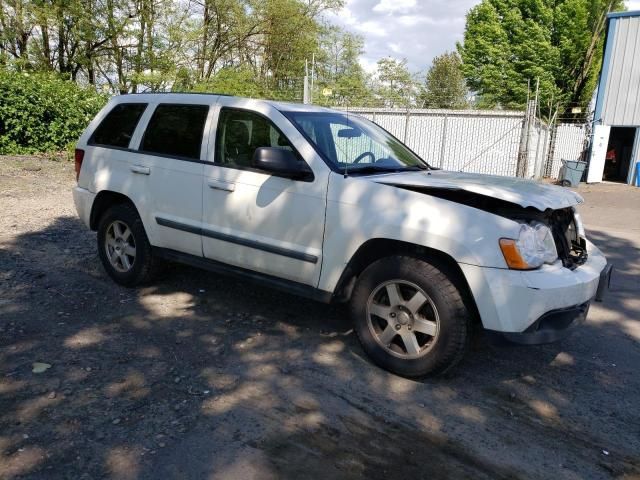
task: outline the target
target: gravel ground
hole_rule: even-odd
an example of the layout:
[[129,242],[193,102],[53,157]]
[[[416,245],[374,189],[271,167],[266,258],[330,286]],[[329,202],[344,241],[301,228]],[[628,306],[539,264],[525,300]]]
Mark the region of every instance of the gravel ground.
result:
[[209,478],[381,478],[640,478],[640,223],[640,190],[614,184],[580,188],[588,203],[581,209],[589,232],[618,269],[609,298],[593,306],[587,323],[571,337],[558,344],[534,347],[497,346],[478,335],[465,361],[449,377],[411,381],[373,367],[359,346],[342,307],[318,304],[247,283],[176,265],[153,286],[131,290],[118,287],[105,276],[95,253],[95,236],[77,220],[70,192],[73,181],[73,164],[42,159],[2,157],[0,161],[0,478],[138,479]]

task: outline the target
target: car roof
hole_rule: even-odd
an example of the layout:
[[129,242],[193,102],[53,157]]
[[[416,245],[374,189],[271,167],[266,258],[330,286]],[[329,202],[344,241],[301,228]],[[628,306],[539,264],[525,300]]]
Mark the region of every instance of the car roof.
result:
[[215,97],[221,96],[235,98],[245,100],[249,100],[258,104],[269,105],[278,110],[284,112],[337,112],[337,110],[316,105],[279,101],[261,99],[206,92],[154,92],[150,93],[140,93],[124,94],[113,97],[113,100],[119,103],[125,103],[131,101],[157,101],[158,96],[167,97],[162,100],[169,102],[181,100],[183,101],[187,98],[193,98],[202,97],[201,100],[209,102],[212,96]]

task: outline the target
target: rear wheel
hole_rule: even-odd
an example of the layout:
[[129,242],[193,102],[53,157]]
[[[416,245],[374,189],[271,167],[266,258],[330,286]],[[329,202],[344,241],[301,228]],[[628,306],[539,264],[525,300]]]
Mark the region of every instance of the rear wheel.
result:
[[133,206],[126,204],[118,204],[111,207],[104,213],[99,222],[97,239],[99,256],[105,269],[111,278],[117,283],[124,286],[131,287],[145,283],[150,280],[155,269],[155,261],[152,255],[152,250],[141,220],[137,212]]
[[410,257],[396,256],[382,259],[369,266],[358,279],[351,301],[351,309],[357,332],[364,349],[378,365],[397,374],[412,377],[445,372],[453,367],[463,356],[467,346],[471,330],[471,317],[463,301],[461,294],[452,281],[453,276],[443,267],[439,269],[425,261]]

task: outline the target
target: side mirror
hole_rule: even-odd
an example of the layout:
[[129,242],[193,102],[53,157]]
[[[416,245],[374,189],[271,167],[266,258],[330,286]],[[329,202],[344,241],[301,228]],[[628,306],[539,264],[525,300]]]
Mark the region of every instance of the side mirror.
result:
[[362,135],[362,131],[356,128],[343,128],[338,131],[338,137],[341,138],[348,138],[346,139],[356,138],[360,137]]
[[303,180],[310,181],[313,177],[313,173],[304,161],[299,160],[293,151],[285,149],[273,147],[259,147],[254,152],[252,159],[252,167],[261,170],[265,171],[277,176],[299,180]]

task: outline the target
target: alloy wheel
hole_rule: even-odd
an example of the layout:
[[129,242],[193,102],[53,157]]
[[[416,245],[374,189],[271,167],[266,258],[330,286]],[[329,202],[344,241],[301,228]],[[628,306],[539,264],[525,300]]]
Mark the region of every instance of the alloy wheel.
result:
[[403,280],[392,280],[378,285],[370,295],[367,304],[367,314],[368,326],[375,340],[391,354],[404,359],[418,358],[430,351],[437,339],[439,331],[439,317],[437,309],[431,298],[418,286],[411,282]]
[[136,256],[136,247],[134,237],[128,225],[119,220],[115,220],[110,224],[106,230],[105,241],[105,250],[110,263],[115,270],[122,273],[130,271],[134,264]]

